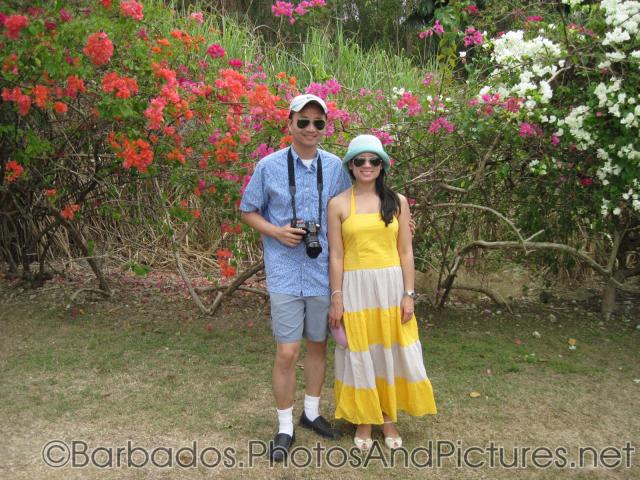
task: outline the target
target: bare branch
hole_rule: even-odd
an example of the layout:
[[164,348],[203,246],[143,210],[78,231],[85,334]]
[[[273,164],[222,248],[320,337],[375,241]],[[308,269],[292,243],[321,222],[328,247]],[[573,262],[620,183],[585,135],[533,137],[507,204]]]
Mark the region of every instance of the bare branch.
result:
[[489,288],[485,287],[472,285],[462,284],[459,283],[451,287],[452,289],[465,290],[477,292],[482,293],[489,297],[496,303],[504,307],[511,313],[513,313],[510,306],[499,293]]
[[489,207],[474,204],[464,203],[442,203],[440,204],[435,204],[426,206],[429,208],[442,207],[448,206],[452,207],[456,207],[473,208],[483,210],[492,213],[500,218],[508,224],[516,234],[520,240],[521,245],[525,252],[528,253],[526,249],[526,242],[513,222],[497,211]]

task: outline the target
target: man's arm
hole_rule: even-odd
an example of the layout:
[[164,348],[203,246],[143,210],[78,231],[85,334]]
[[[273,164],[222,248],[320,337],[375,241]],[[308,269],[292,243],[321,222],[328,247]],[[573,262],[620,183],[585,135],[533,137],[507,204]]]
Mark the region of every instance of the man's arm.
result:
[[269,222],[261,215],[257,212],[241,212],[241,218],[245,223],[256,230],[263,235],[269,236],[276,239],[288,247],[294,247],[298,245],[306,231],[300,229],[291,227],[290,225],[281,226],[276,226]]

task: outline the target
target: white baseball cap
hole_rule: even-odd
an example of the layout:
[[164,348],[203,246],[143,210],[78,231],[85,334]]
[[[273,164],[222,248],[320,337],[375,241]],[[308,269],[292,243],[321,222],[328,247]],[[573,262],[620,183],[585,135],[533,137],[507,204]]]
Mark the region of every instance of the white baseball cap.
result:
[[303,94],[297,96],[292,99],[290,104],[289,111],[292,112],[298,112],[302,110],[309,102],[314,102],[320,105],[326,115],[328,113],[328,109],[324,100],[317,96],[312,94]]

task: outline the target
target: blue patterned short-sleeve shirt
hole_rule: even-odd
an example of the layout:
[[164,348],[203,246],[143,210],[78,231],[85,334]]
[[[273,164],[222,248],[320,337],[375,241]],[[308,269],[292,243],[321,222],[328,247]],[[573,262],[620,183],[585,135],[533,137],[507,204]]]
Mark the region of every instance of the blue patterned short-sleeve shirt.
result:
[[[326,210],[329,199],[337,195],[351,186],[350,176],[342,169],[341,160],[336,156],[323,150],[319,150],[322,160],[323,185],[322,200],[322,221],[319,238],[322,248],[321,254],[315,260],[307,256],[303,241],[295,247],[289,247],[266,235],[262,235],[268,292],[302,296],[320,296],[329,294],[329,267]],[[242,197],[240,210],[244,212],[258,212],[269,222],[277,226],[289,225],[293,215],[288,183],[287,148],[268,155],[259,161]],[[295,195],[297,217],[306,221],[318,221],[317,155],[308,169],[302,162],[296,152],[292,149],[295,167],[296,197]]]

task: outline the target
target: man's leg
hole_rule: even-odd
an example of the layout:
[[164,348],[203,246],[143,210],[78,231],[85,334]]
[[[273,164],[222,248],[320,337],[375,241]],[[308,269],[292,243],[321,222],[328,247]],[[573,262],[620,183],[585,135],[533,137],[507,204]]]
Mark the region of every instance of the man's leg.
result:
[[307,395],[315,397],[319,397],[321,392],[325,377],[326,363],[326,341],[319,342],[307,340],[306,345],[307,350],[304,364],[305,386],[305,390]]
[[312,429],[320,435],[334,439],[338,438],[338,433],[329,422],[320,415],[319,408],[320,396],[325,377],[326,363],[326,352],[328,325],[327,320],[329,301],[329,296],[305,297],[306,305],[305,325],[306,351],[304,374],[305,378],[305,407],[300,419],[301,425]]
[[272,387],[275,400],[278,419],[278,432],[273,441],[270,450],[270,456],[273,460],[280,461],[284,460],[289,449],[295,440],[295,434],[293,424],[293,404],[295,400],[296,386],[295,368],[299,353],[304,324],[304,300],[300,297],[290,295],[270,293],[271,305],[272,327],[277,344],[275,359],[272,374]]
[[278,343],[276,353],[275,360],[273,368],[272,381],[273,392],[276,403],[276,407],[280,410],[289,408],[293,405],[295,398],[296,386],[295,367],[299,354],[300,346],[300,342],[295,342],[291,343]]

